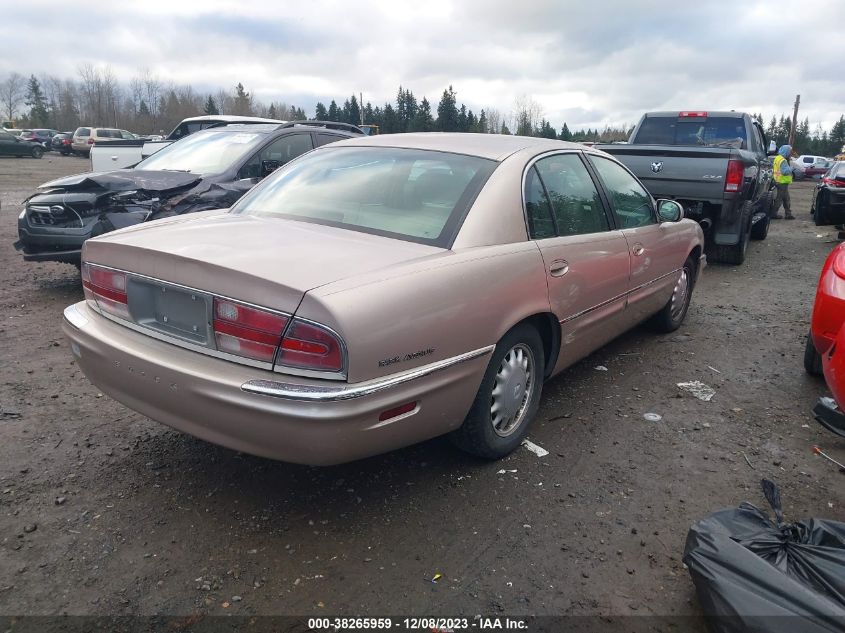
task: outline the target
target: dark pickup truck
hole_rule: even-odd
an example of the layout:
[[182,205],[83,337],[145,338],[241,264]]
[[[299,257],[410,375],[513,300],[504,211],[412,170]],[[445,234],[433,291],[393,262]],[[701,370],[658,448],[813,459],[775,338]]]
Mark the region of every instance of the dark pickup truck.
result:
[[682,202],[687,216],[699,222],[704,230],[710,261],[740,265],[744,260],[749,239],[765,239],[769,226],[769,214],[774,198],[772,188],[772,162],[762,126],[747,113],[728,111],[647,112],[635,128],[628,143],[599,145],[595,147],[615,156],[637,176],[655,198],[669,198]]

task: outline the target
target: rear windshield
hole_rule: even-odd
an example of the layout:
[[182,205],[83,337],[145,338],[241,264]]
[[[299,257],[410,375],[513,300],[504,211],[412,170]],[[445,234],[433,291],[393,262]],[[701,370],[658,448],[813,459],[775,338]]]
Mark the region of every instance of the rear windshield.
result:
[[89,136],[90,134],[90,129],[88,128],[78,128],[75,133],[76,135],[81,136]]
[[332,226],[447,248],[456,234],[470,205],[498,163],[483,158],[433,151],[380,148],[334,148],[316,151],[292,162],[254,189],[233,208],[234,213],[283,218]]
[[747,142],[744,119],[735,117],[691,117],[687,118],[667,117],[647,117],[642,123],[633,142],[637,144],[657,144],[687,146],[717,146],[743,149],[747,147]]
[[842,180],[845,180],[845,162],[836,162],[830,169],[828,173],[829,177]]

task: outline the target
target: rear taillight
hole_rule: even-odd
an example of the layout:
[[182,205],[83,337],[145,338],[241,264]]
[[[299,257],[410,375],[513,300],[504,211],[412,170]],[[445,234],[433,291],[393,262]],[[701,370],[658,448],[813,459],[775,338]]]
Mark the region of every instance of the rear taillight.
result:
[[835,187],[845,187],[845,180],[841,180],[825,177],[822,181],[824,184]]
[[288,317],[225,299],[213,298],[213,326],[217,348],[220,351],[260,361],[272,363],[284,331],[288,323]]
[[126,284],[126,273],[83,263],[81,271],[85,297],[88,302],[94,302],[100,310],[117,317],[128,320],[130,319],[127,303]]
[[277,363],[287,367],[320,371],[341,371],[343,367],[343,349],[341,341],[334,333],[323,327],[310,322],[294,319],[287,331],[282,341]]
[[832,264],[832,268],[835,274],[840,278],[845,279],[845,249],[841,248],[838,248],[833,256]]
[[87,141],[87,144],[92,145],[95,143],[95,139],[91,138],[90,137]]
[[726,175],[724,191],[729,192],[736,192],[740,190],[742,184],[744,173],[744,168],[742,162],[738,160],[729,160]]

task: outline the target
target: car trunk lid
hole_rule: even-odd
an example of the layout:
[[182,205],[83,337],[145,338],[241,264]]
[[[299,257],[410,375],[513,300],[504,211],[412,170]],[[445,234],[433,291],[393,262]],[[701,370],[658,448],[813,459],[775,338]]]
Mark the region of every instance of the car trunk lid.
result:
[[148,278],[289,313],[295,312],[304,294],[317,287],[346,278],[444,252],[440,248],[331,227],[275,218],[261,218],[209,211],[136,226],[85,242],[83,257],[85,261],[115,268]]

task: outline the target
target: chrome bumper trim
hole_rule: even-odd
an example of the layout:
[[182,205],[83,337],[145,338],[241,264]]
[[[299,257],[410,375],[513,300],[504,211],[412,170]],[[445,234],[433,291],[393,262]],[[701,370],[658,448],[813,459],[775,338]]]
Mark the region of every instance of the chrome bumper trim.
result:
[[252,380],[242,384],[241,389],[246,392],[291,400],[327,402],[347,400],[367,396],[446,369],[455,365],[489,354],[495,349],[495,344],[403,372],[355,385],[337,386],[322,386],[298,384],[267,380]]
[[89,321],[78,309],[75,303],[66,307],[63,312],[64,318],[77,329],[81,329],[87,325]]

